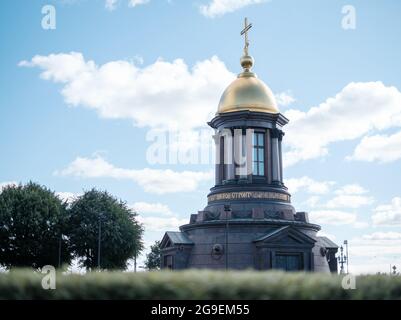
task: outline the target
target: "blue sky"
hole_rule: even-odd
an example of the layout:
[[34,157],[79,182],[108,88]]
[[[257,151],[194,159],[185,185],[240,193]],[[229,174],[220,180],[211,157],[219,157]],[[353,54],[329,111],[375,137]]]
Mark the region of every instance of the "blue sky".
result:
[[[350,272],[388,271],[390,263],[401,266],[401,92],[401,43],[401,3],[397,1],[325,1],[185,0],[115,1],[112,11],[106,0],[66,0],[26,1],[3,1],[0,13],[0,37],[2,44],[0,55],[0,183],[36,181],[68,196],[95,187],[108,190],[137,209],[147,227],[146,244],[161,238],[163,231],[177,226],[206,205],[206,196],[212,184],[213,164],[151,164],[146,155],[153,141],[147,141],[147,135],[170,129],[196,133],[206,128],[205,123],[215,111],[222,91],[240,70],[239,61],[244,43],[239,34],[246,15],[252,23],[250,52],[255,58],[254,70],[275,93],[281,110],[290,120],[284,140],[286,161],[285,176],[293,196],[293,203],[298,211],[309,211],[311,221],[321,224],[324,232],[338,243],[348,238],[350,245]],[[42,29],[42,7],[49,4],[56,8],[56,30]],[[342,8],[350,4],[356,13],[356,29],[344,29]],[[198,148],[199,142],[189,141],[191,147]]]

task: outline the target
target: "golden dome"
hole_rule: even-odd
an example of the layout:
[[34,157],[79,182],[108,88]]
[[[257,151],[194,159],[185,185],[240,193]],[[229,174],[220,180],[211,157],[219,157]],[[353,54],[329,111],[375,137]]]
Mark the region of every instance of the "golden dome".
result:
[[237,79],[232,82],[225,90],[220,100],[217,113],[219,114],[223,113],[246,110],[258,112],[275,113],[279,113],[279,112],[274,95],[270,89],[264,82],[258,79],[254,73],[245,70],[244,72],[238,75]]

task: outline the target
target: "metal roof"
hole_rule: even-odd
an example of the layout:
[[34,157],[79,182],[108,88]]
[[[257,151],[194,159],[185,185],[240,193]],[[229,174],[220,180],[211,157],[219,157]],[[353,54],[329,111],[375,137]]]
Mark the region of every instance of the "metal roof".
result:
[[268,233],[252,241],[256,242],[261,241],[281,232],[284,230],[289,228],[289,226],[286,226],[279,228]]
[[302,241],[304,242],[315,243],[316,239],[313,238],[304,233],[299,230],[288,225],[289,226],[284,226],[275,230],[272,231],[252,241],[257,242],[266,240],[269,238],[279,234],[285,231],[286,230],[299,238],[303,239]]
[[167,231],[166,233],[170,240],[173,244],[193,244],[193,241],[189,239],[185,233],[181,232],[179,232]]
[[317,237],[319,241],[324,247],[329,248],[338,248],[338,245],[337,245],[332,241],[328,238],[323,236],[318,236],[320,237]]

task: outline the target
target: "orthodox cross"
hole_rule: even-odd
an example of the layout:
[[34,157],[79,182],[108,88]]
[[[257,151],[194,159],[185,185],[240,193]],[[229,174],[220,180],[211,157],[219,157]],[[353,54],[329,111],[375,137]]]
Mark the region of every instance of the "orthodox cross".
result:
[[248,56],[248,49],[249,45],[248,36],[248,32],[251,28],[252,27],[252,23],[250,24],[248,24],[248,20],[246,17],[245,20],[244,28],[241,32],[241,35],[245,35],[245,39],[244,55],[247,56]]

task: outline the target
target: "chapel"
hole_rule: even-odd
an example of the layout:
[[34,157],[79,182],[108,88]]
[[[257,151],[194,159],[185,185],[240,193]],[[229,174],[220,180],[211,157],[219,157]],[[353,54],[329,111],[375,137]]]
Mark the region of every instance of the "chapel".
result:
[[161,268],[176,270],[191,268],[222,269],[251,269],[262,270],[277,269],[292,271],[338,272],[336,254],[339,247],[326,237],[316,235],[322,227],[309,221],[307,212],[297,211],[291,203],[291,196],[283,180],[283,166],[282,145],[285,141],[284,136],[284,127],[289,121],[279,110],[272,90],[253,72],[254,58],[248,54],[248,32],[252,25],[245,20],[245,29],[241,32],[245,37],[244,53],[240,60],[242,70],[234,81],[223,92],[214,117],[208,124],[215,132],[213,137],[216,147],[215,182],[208,195],[206,207],[190,216],[188,224],[180,226],[178,231],[167,231],[161,242]]

